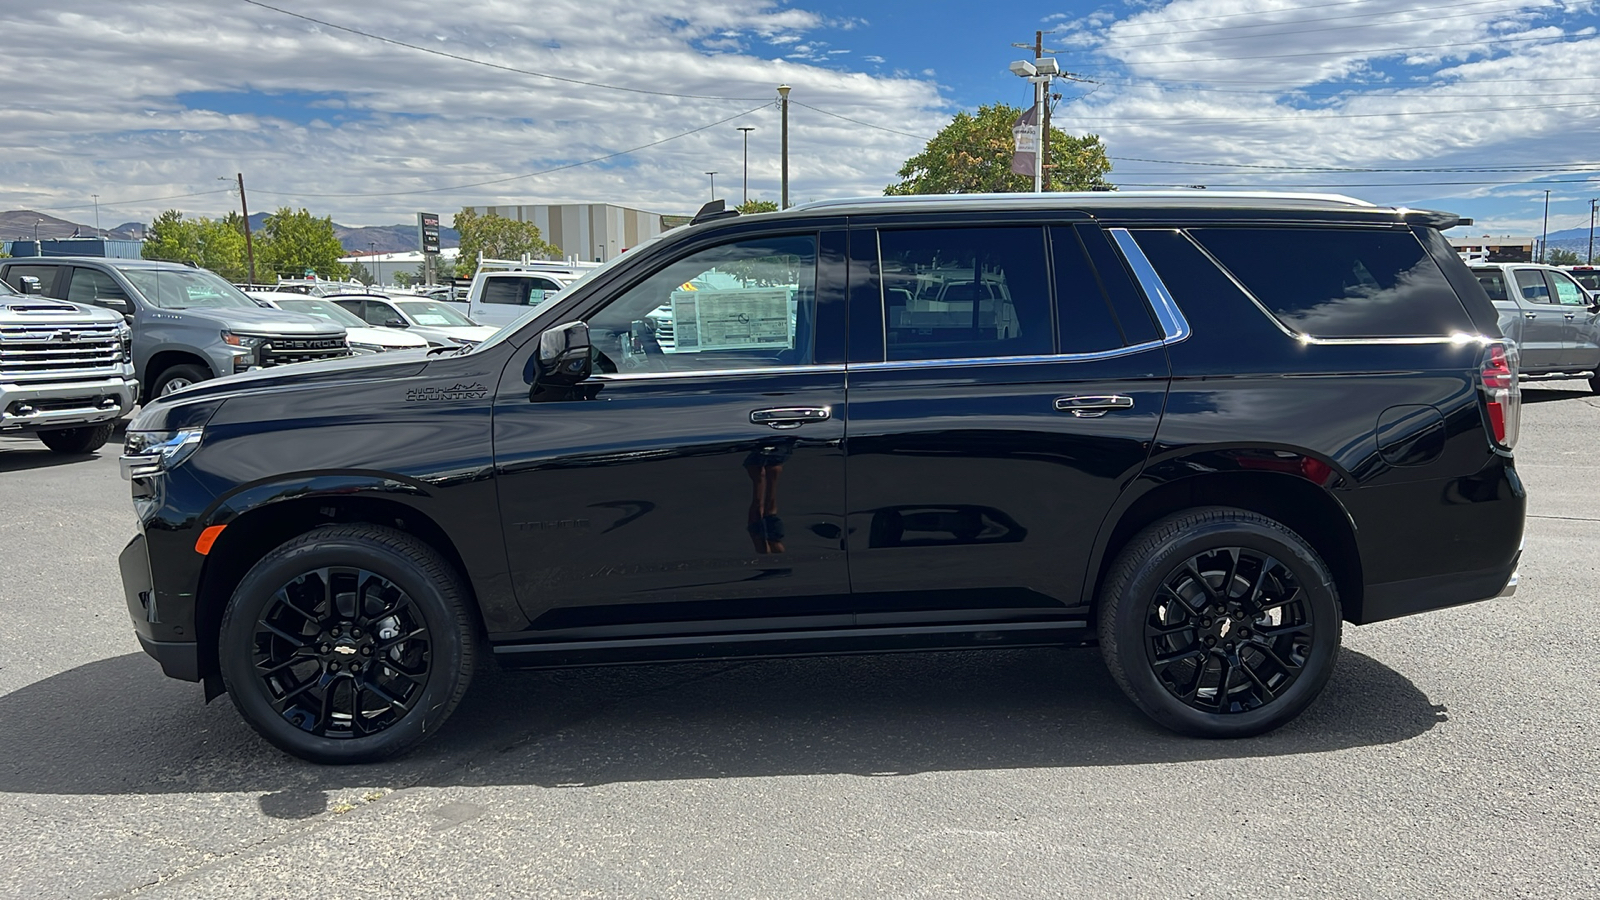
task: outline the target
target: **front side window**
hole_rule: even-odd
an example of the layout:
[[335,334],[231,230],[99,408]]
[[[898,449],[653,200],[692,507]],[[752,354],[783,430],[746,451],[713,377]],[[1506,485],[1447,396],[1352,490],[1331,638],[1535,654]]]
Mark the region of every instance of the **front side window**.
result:
[[1567,275],[1555,272],[1546,272],[1553,285],[1556,299],[1558,305],[1581,306],[1586,305],[1586,297],[1582,288],[1571,278]]
[[1277,228],[1204,228],[1190,230],[1191,236],[1222,263],[1286,329],[1312,337],[1339,338],[1435,337],[1476,331],[1449,282],[1418,239],[1409,230],[1323,227],[1281,227]]
[[672,263],[625,291],[588,318],[591,341],[601,355],[599,369],[606,372],[637,373],[801,365],[813,362],[812,334],[814,321],[817,239],[809,234],[746,239],[699,250]]
[[219,276],[206,270],[176,270],[124,267],[119,270],[148,302],[157,307],[165,309],[214,308],[258,308],[255,302]]
[[879,235],[885,334],[886,360],[934,360],[1046,355],[1054,352],[1043,228],[1037,227],[990,227],[880,231]]
[[76,302],[98,303],[104,300],[127,300],[126,294],[117,282],[107,274],[97,270],[79,267],[74,269],[73,275],[66,299]]
[[1522,296],[1524,300],[1535,303],[1546,304],[1551,302],[1550,290],[1541,270],[1525,269],[1515,270],[1515,278]]

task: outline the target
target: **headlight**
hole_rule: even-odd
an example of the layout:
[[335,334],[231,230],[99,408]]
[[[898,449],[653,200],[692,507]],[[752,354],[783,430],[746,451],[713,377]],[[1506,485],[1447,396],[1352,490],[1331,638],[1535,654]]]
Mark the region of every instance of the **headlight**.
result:
[[191,455],[200,445],[203,433],[201,429],[175,431],[127,431],[125,439],[123,454],[120,459],[123,478],[127,480],[156,475],[175,468]]
[[223,341],[229,345],[249,349],[254,349],[262,344],[266,339],[260,336],[236,334],[225,330],[220,333]]
[[351,341],[348,346],[351,352],[355,354],[369,354],[382,352],[387,349],[384,345],[365,343]]
[[121,360],[126,363],[131,361],[131,329],[126,322],[119,322],[117,330],[117,338],[121,354]]

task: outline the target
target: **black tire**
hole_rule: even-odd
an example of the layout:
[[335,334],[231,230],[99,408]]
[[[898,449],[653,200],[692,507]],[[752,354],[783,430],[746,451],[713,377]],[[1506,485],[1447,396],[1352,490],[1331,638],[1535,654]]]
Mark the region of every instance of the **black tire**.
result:
[[179,364],[164,369],[151,387],[150,398],[158,398],[174,391],[202,381],[209,380],[212,376],[209,370],[199,365],[191,364]]
[[1134,537],[1113,561],[1099,596],[1099,635],[1102,654],[1114,680],[1139,708],[1162,726],[1181,733],[1208,738],[1247,737],[1267,732],[1293,719],[1316,699],[1332,674],[1341,637],[1342,617],[1337,591],[1327,566],[1307,542],[1282,524],[1255,513],[1225,506],[1191,509],[1157,521]]
[[220,626],[219,647],[222,680],[242,716],[264,739],[291,754],[317,763],[338,764],[378,761],[399,754],[439,729],[465,695],[477,657],[477,633],[461,577],[436,550],[404,532],[379,526],[352,524],[321,527],[276,547],[250,569],[230,599]]
[[114,432],[116,424],[115,420],[81,427],[40,431],[37,436],[52,451],[64,454],[83,454],[95,451],[105,445]]

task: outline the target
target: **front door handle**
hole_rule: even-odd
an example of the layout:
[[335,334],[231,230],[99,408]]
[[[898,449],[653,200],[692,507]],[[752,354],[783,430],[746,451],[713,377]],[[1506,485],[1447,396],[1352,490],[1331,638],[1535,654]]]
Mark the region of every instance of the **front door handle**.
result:
[[765,424],[772,428],[783,430],[797,428],[806,423],[824,421],[831,418],[831,407],[796,407],[794,408],[778,408],[755,410],[750,413],[750,421],[754,424]]
[[1563,316],[1568,320],[1574,320],[1577,314],[1572,313],[1568,313]]
[[1524,315],[1526,319],[1534,320],[1538,318],[1538,314],[1533,312],[1525,312]]
[[1086,418],[1103,416],[1108,410],[1133,408],[1134,402],[1132,397],[1122,395],[1089,395],[1056,398],[1054,405],[1056,410],[1071,412],[1075,417]]

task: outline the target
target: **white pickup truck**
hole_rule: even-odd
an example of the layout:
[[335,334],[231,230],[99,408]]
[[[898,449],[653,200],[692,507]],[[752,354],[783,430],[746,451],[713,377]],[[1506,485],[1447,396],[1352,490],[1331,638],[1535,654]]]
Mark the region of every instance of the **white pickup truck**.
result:
[[600,265],[595,263],[572,262],[510,261],[483,260],[472,282],[467,299],[468,317],[483,325],[502,326],[513,322]]

